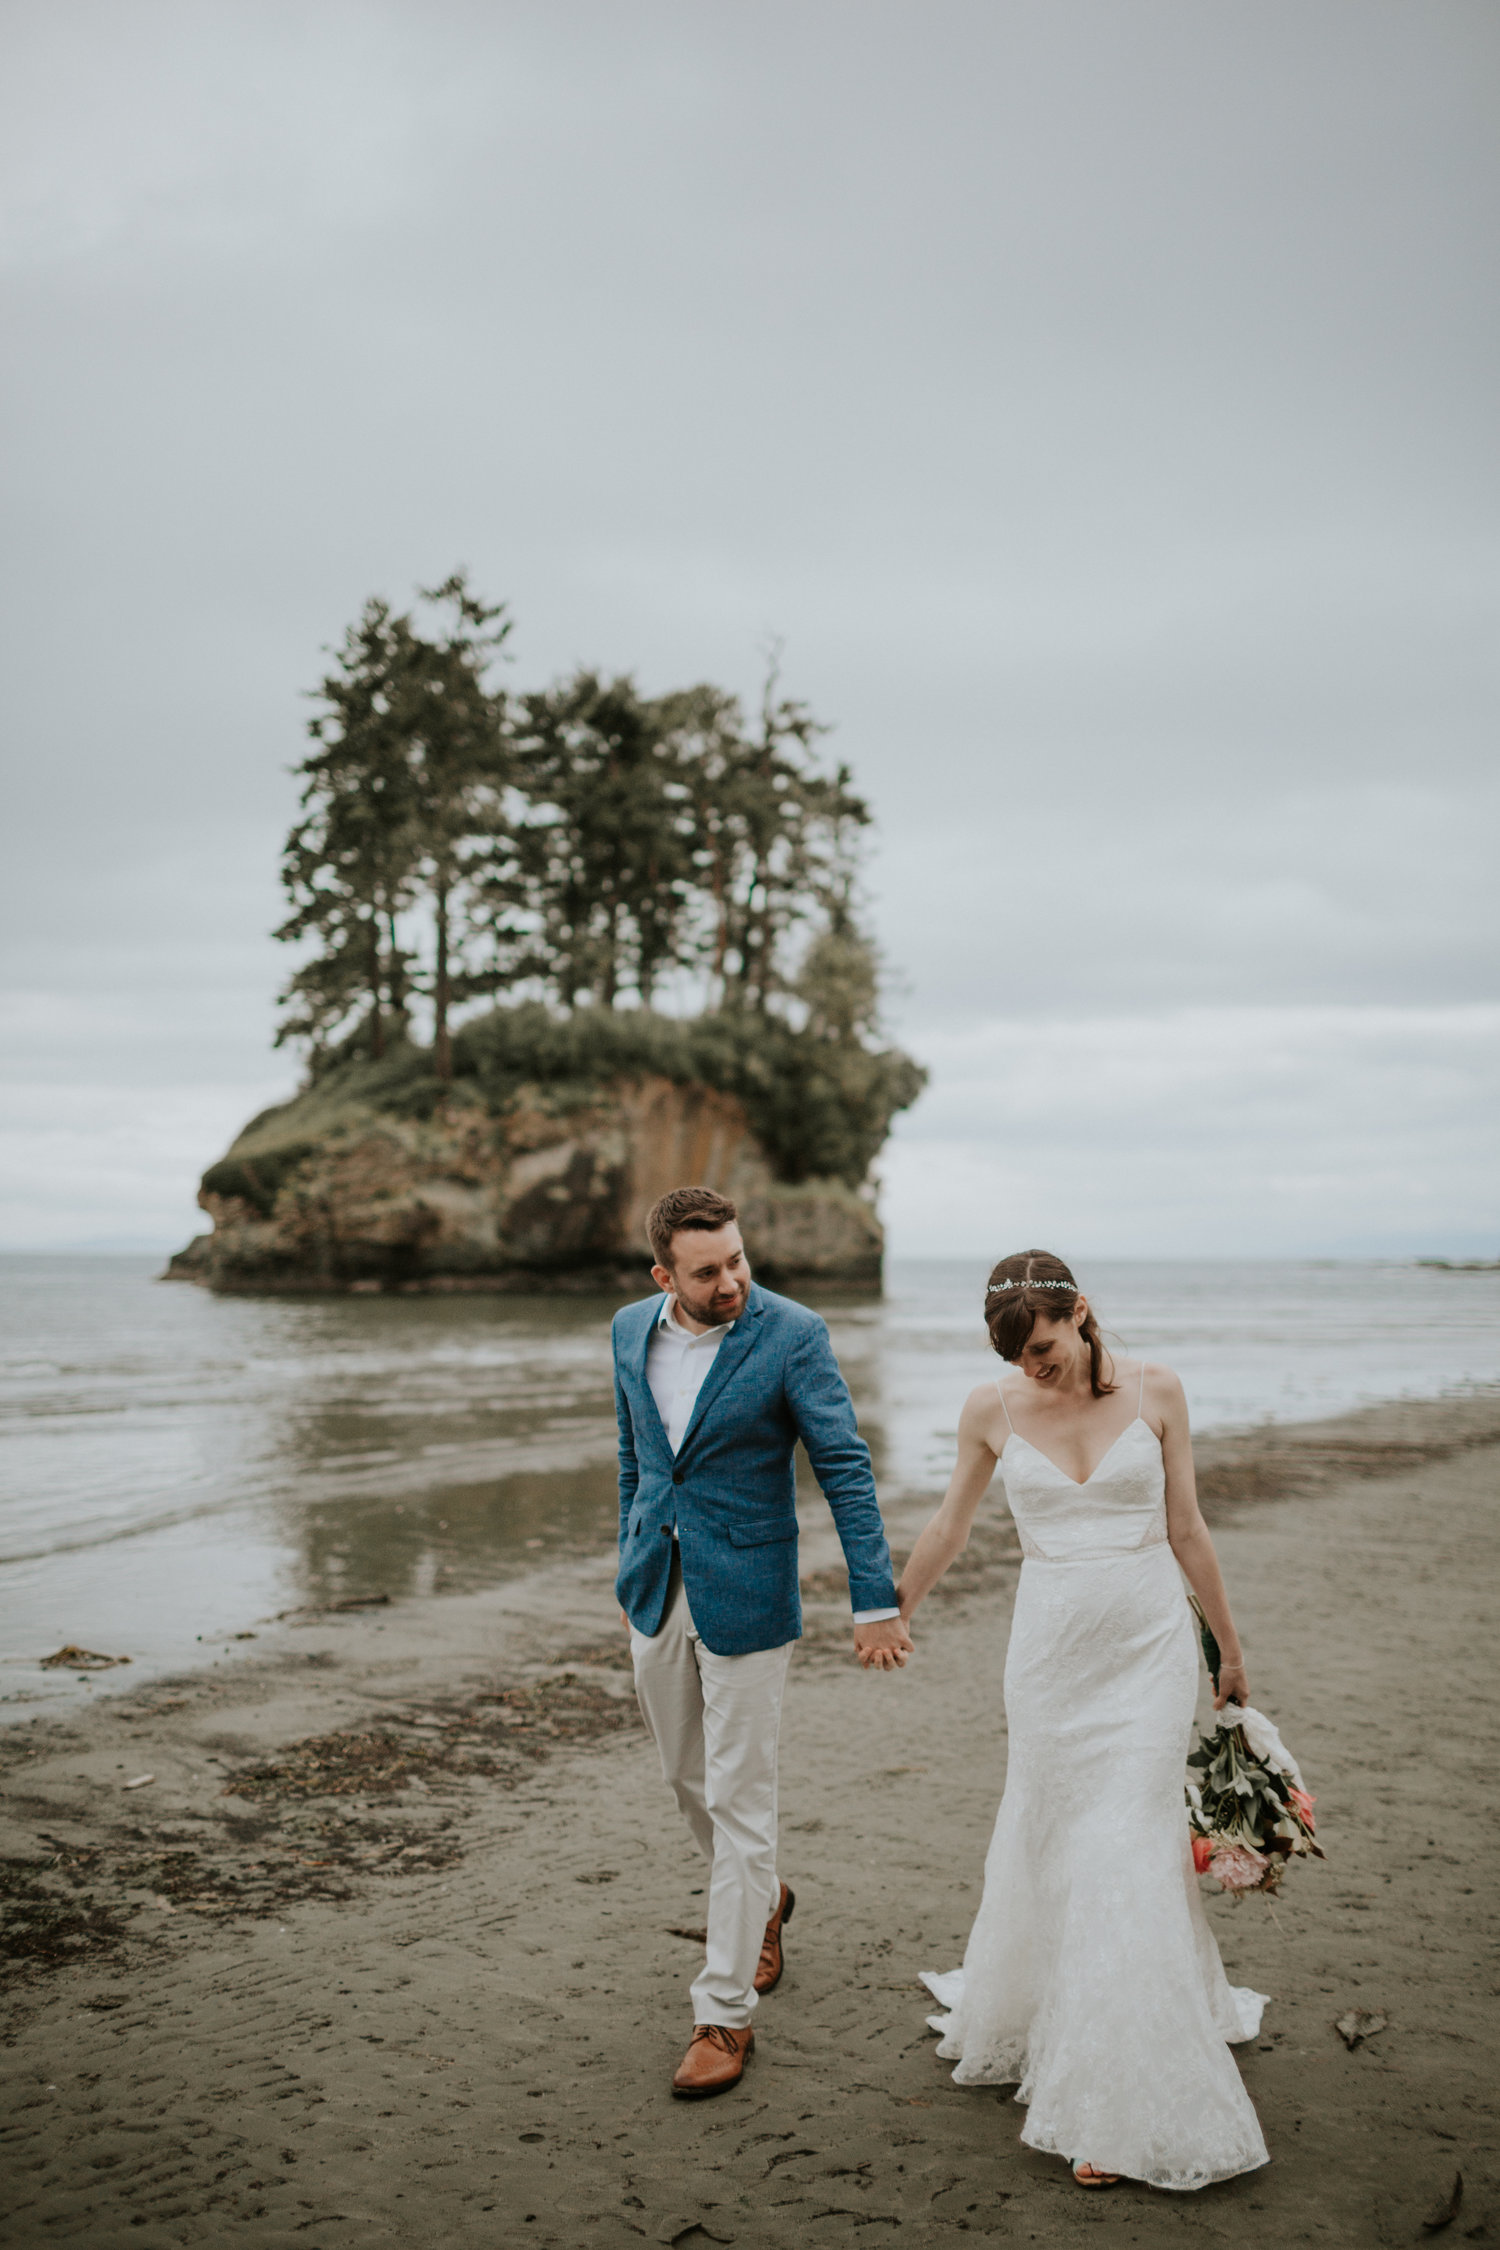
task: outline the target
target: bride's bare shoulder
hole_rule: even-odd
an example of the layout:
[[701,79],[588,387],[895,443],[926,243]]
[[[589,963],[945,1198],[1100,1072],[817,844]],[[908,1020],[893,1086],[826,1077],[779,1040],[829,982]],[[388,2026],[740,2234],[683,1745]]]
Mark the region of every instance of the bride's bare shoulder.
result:
[[1143,1399],[1162,1413],[1182,1404],[1185,1396],[1180,1379],[1173,1369],[1163,1363],[1137,1360],[1124,1381],[1133,1377],[1141,1386]]
[[992,1422],[1004,1420],[999,1393],[999,1378],[978,1384],[967,1396],[960,1418],[960,1429],[982,1434]]

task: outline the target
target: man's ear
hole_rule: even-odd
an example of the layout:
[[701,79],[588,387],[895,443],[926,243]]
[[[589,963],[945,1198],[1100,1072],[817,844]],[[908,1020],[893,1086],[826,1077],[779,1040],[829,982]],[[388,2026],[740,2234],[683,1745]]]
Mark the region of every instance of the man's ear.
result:
[[658,1264],[653,1264],[651,1269],[652,1278],[664,1293],[675,1294],[675,1280],[670,1270]]

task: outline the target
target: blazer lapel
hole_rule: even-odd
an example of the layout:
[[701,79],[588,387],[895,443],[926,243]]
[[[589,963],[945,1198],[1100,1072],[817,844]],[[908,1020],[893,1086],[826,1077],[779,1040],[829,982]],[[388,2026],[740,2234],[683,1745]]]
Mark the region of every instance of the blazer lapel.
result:
[[633,1342],[629,1364],[630,1371],[644,1387],[646,1380],[649,1347],[660,1318],[662,1307],[666,1300],[664,1295],[659,1295],[650,1301],[646,1309],[648,1316],[643,1323],[639,1337]]
[[639,1392],[641,1409],[637,1425],[637,1438],[647,1431],[662,1455],[670,1460],[670,1448],[665,1429],[647,1378],[647,1369],[650,1344],[657,1327],[665,1296],[658,1295],[646,1305],[639,1336],[633,1339],[624,1361],[625,1371]]
[[700,1390],[677,1456],[679,1462],[693,1440],[707,1413],[752,1349],[757,1339],[757,1332],[765,1308],[753,1283],[749,1303],[731,1332],[720,1345],[711,1368]]

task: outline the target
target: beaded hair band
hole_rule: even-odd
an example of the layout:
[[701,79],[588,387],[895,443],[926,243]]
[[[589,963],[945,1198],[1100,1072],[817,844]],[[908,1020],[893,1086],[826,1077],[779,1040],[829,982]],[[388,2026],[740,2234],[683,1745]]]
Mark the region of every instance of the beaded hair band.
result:
[[1039,1279],[1035,1280],[1010,1280],[988,1284],[986,1295],[993,1295],[1011,1290],[1036,1289],[1065,1290],[1077,1293],[1075,1282],[1055,1279]]

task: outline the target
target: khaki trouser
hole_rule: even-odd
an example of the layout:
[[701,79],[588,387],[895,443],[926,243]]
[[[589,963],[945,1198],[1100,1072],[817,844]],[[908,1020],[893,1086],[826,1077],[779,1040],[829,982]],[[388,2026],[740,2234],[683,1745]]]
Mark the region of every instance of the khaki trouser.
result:
[[782,1700],[792,1644],[741,1656],[718,1656],[703,1646],[691,1617],[675,1550],[667,1606],[659,1632],[651,1638],[631,1628],[631,1645],[639,1705],[661,1758],[662,1771],[710,1868],[706,1960],[692,1987],[693,2022],[744,2028],[758,2003],[753,1983],[766,1923],[781,1896],[776,1870],[778,1741]]

